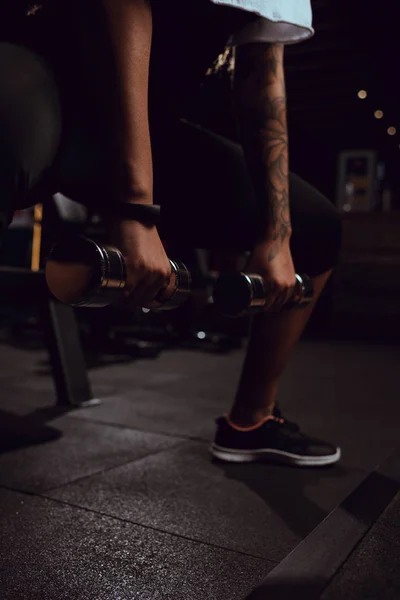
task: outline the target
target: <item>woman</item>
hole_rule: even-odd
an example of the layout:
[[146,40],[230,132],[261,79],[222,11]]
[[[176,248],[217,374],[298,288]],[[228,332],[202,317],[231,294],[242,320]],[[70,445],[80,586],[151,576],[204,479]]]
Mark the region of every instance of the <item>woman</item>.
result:
[[[45,194],[60,192],[108,213],[119,246],[127,258],[130,301],[145,307],[169,281],[170,266],[157,229],[140,216],[154,200],[162,205],[162,238],[189,242],[196,246],[252,250],[248,271],[263,276],[269,300],[266,312],[255,317],[239,386],[230,414],[220,418],[212,453],[222,460],[246,462],[271,457],[299,465],[331,464],[340,459],[340,449],[301,433],[298,427],[282,418],[275,405],[280,376],[337,261],[340,242],[340,220],[330,203],[315,190],[289,172],[283,55],[284,45],[312,36],[310,1],[266,0],[93,0],[82,2],[54,0],[43,7],[29,7],[23,15],[16,10],[2,36],[0,47],[0,201],[5,225],[15,209],[32,204]],[[242,147],[180,120],[186,99],[196,89],[211,60],[225,47],[228,42],[236,50],[232,94]],[[280,311],[295,285],[295,266],[314,278],[315,300],[305,311]],[[124,204],[141,205],[136,220],[122,218]]]

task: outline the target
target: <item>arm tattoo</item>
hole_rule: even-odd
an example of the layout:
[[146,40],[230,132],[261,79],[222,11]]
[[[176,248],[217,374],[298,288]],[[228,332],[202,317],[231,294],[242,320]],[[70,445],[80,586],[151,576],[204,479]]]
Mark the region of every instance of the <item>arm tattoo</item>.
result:
[[256,194],[260,202],[262,213],[265,218],[266,228],[261,234],[273,242],[268,260],[273,260],[282,244],[289,240],[291,231],[289,201],[288,162],[288,139],[286,117],[286,99],[283,64],[283,45],[249,44],[238,49],[237,53],[233,87],[234,97],[239,128],[246,159],[251,173]]

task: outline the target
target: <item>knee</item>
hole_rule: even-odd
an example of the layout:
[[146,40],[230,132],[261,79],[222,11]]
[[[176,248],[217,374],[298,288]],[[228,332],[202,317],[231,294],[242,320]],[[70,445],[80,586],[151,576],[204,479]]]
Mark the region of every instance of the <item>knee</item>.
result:
[[292,244],[292,253],[296,269],[314,277],[333,269],[339,264],[342,240],[342,223],[340,214],[334,206],[324,197],[320,195],[320,200],[307,215],[303,215],[300,223],[298,219],[293,229]]
[[324,236],[327,241],[326,245],[329,249],[329,253],[333,267],[337,265],[339,261],[342,243],[342,217],[338,210],[331,204],[324,219]]
[[318,218],[314,224],[314,230],[312,236],[314,239],[312,253],[313,258],[309,270],[310,276],[315,276],[334,269],[339,264],[342,242],[342,221],[341,216],[337,209],[330,203],[324,207],[326,208],[318,215]]
[[58,93],[52,76],[43,61],[29,50],[19,46],[7,43],[0,43],[0,200],[2,204],[13,209],[29,205],[28,195],[51,165],[57,152],[61,135],[61,114]]

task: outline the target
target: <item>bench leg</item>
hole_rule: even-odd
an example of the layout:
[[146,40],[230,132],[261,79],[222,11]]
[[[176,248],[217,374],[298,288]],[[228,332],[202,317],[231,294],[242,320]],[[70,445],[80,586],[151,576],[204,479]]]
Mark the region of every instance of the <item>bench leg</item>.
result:
[[82,348],[79,331],[74,311],[71,307],[64,305],[49,297],[44,306],[44,326],[46,334],[46,338],[57,396],[57,404],[66,407],[80,407],[100,404],[100,400],[94,399],[87,373],[85,359]]

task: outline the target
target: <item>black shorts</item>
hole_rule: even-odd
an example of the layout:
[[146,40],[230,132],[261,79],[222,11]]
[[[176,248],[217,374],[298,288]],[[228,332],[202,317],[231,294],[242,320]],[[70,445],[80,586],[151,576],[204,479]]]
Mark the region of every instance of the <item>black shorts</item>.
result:
[[[24,47],[8,43],[0,43],[0,224],[7,225],[14,210],[41,202],[48,194],[60,192],[74,200],[93,206],[109,201],[108,168],[109,160],[101,131],[101,122],[94,129],[92,120],[77,111],[64,115],[64,103],[57,79],[45,59]],[[189,123],[166,121],[152,127],[152,138],[154,169],[154,203],[162,205],[160,233],[165,240],[200,248],[250,250],[257,239],[260,224],[259,213],[241,147],[223,138]],[[340,217],[331,203],[319,192],[295,175],[290,174],[290,203],[293,234],[291,245],[296,270],[314,276],[333,268],[338,260],[341,236]],[[79,106],[79,88],[75,95]]]

